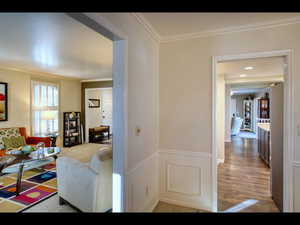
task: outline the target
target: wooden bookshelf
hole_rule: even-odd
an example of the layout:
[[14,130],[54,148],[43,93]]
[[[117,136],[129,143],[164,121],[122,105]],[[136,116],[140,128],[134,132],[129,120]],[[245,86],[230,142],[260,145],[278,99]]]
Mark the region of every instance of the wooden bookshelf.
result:
[[64,130],[64,134],[63,143],[64,147],[71,147],[77,145],[82,144],[81,131],[81,113],[79,112],[64,112],[64,122],[63,120],[64,126],[63,124]]

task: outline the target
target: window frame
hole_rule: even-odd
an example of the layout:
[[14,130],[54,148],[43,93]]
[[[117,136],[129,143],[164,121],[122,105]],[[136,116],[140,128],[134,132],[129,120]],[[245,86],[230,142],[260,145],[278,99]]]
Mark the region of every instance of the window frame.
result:
[[57,86],[58,90],[57,108],[58,114],[58,122],[57,131],[59,134],[60,136],[61,120],[60,116],[61,110],[61,104],[60,106],[61,98],[60,83],[58,82],[45,80],[35,79],[31,79],[31,83],[30,88],[31,86],[30,93],[30,131],[30,135],[33,136],[34,136],[35,132],[34,131],[34,123],[33,125],[34,119],[34,114],[33,116],[34,111],[35,111],[33,106],[34,102],[34,87],[36,83],[38,83],[48,85],[53,85]]

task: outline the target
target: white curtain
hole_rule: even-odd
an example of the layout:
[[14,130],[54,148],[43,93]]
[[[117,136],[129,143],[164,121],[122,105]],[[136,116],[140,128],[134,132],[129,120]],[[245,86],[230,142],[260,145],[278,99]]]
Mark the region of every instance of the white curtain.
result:
[[[58,132],[59,102],[59,88],[58,84],[38,81],[32,81],[32,132],[34,136],[42,136],[47,134],[47,132]],[[42,118],[42,113],[46,111],[52,111],[55,117],[50,120],[46,120]]]

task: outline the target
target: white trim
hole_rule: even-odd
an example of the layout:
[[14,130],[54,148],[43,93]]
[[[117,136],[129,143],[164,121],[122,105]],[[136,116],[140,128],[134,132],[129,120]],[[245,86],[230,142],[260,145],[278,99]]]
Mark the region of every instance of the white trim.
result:
[[153,203],[152,203],[145,207],[144,212],[153,212],[155,208],[159,202],[160,201],[158,198],[154,200]]
[[[161,149],[159,152],[159,170],[160,178],[159,199],[163,201],[167,201],[173,204],[200,209],[211,210],[211,160],[212,156],[210,153],[181,150],[167,149]],[[189,175],[183,181],[181,175],[177,176],[177,170],[184,171]],[[189,174],[190,170],[194,173]]]
[[184,40],[199,38],[221,35],[233,33],[264,29],[272,28],[300,23],[300,17],[296,17],[267,22],[238,26],[234,26],[221,29],[209,30],[200,32],[188,33],[177,35],[161,36],[157,31],[152,25],[150,21],[145,18],[141,13],[131,13],[139,22],[149,33],[154,40],[160,43],[168,43],[168,42]]
[[138,163],[135,167],[126,172],[126,176],[128,176],[135,172],[137,170],[145,164],[145,162],[151,160],[151,159],[157,157],[158,159],[158,152],[154,152],[143,160]]
[[159,149],[158,153],[161,154],[172,154],[184,156],[189,157],[200,157],[211,158],[212,156],[212,154],[210,153],[202,152],[186,151],[179,150],[173,149]]
[[284,194],[283,199],[283,212],[293,212],[293,167],[294,145],[295,134],[294,133],[294,113],[293,115],[294,107],[293,101],[294,95],[294,85],[293,78],[294,74],[293,59],[293,50],[277,50],[279,51],[262,52],[250,53],[235,55],[217,56],[213,56],[212,61],[212,81],[212,94],[213,98],[212,111],[212,175],[213,179],[212,183],[213,195],[213,210],[217,212],[217,160],[216,137],[216,123],[215,125],[216,111],[215,107],[216,101],[216,68],[219,61],[235,60],[257,58],[266,57],[283,56],[287,58],[288,68],[287,74],[285,74],[284,91],[284,133],[286,134],[284,137],[284,164],[284,173],[283,190]]
[[211,212],[206,209],[199,209],[199,207],[197,203],[185,201],[172,199],[165,197],[163,197],[159,199],[161,200],[159,201],[164,202],[170,204],[186,207],[195,209],[196,210],[201,210],[209,212]]
[[295,18],[291,18],[273,21],[269,22],[252,24],[248,25],[229,27],[222,29],[210,30],[201,32],[189,33],[184,34],[180,35],[163,36],[159,39],[161,43],[165,43],[175,41],[192,39],[199,38],[221,35],[232,33],[249,31],[256,30],[272,28],[294,24],[300,23],[300,17],[293,17]]
[[149,22],[142,14],[143,13],[131,13],[132,17],[133,15],[134,17],[145,29],[150,35],[152,39],[154,39],[157,43],[161,42],[161,37],[158,33]]
[[[158,157],[158,152],[156,151],[150,155],[143,160],[138,163],[135,167],[126,172],[126,184],[127,190],[126,195],[127,199],[126,204],[126,212],[132,212],[138,210],[134,206],[134,197],[141,198],[143,197],[134,194],[134,187],[136,187],[138,192],[142,192],[144,187],[143,185],[135,186],[136,182],[144,182],[145,186],[149,182],[149,178],[144,176],[146,168],[149,171],[154,171],[155,175],[153,175],[157,178],[156,182],[157,184],[150,194],[156,196],[151,199],[146,200],[146,199],[139,200],[140,205],[138,211],[147,212],[152,212],[159,200],[159,183],[158,176],[159,178]],[[143,174],[143,178],[141,178],[141,173]],[[151,163],[155,163],[154,167]]]
[[293,161],[293,166],[296,167],[300,167],[300,161]]

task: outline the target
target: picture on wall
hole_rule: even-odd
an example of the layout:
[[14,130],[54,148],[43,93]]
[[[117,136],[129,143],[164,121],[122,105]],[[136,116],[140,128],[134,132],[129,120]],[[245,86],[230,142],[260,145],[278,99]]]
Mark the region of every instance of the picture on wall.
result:
[[8,117],[8,109],[7,92],[7,83],[1,82],[0,82],[0,121],[7,121]]
[[88,107],[91,108],[100,108],[100,99],[88,99]]

